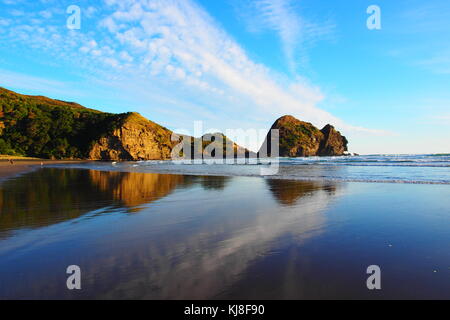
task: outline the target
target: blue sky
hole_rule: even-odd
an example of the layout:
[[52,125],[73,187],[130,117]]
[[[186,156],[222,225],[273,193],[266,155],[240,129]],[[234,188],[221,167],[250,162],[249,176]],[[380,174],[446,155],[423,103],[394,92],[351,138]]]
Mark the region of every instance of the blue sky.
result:
[[[193,131],[195,121],[203,121],[205,131],[233,129],[268,129],[277,117],[290,114],[321,127],[330,122],[350,140],[350,151],[360,153],[450,153],[450,4],[448,0],[346,1],[302,0],[108,0],[101,1],[0,0],[0,85],[22,93],[44,95],[59,99],[79,102],[88,107],[110,112],[136,111],[171,129]],[[81,8],[81,28],[73,31],[67,28],[67,9],[72,4]],[[381,30],[368,30],[366,23],[370,15],[365,12],[370,5],[377,5],[381,11]]]

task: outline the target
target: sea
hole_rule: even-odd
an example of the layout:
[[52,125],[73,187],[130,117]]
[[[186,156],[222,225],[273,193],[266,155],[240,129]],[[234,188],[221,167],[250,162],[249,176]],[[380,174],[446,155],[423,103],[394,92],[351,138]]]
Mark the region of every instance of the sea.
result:
[[79,164],[63,165],[73,168],[86,168],[98,170],[151,173],[165,173],[187,175],[240,176],[258,176],[266,178],[295,180],[312,181],[359,182],[432,184],[450,184],[450,154],[400,155],[373,155],[330,157],[282,158],[254,160],[242,159],[229,162],[211,160],[179,161],[149,161],[127,162],[95,162]]

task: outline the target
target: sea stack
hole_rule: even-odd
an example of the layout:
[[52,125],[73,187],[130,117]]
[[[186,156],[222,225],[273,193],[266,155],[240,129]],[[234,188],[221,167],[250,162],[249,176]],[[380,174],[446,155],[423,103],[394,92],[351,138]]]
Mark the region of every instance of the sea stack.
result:
[[[321,131],[310,123],[299,120],[292,116],[286,115],[276,120],[271,129],[279,129],[279,157],[298,157],[321,156],[343,156],[347,150],[348,140],[343,136],[331,125],[326,125]],[[268,156],[271,156],[270,152],[272,141],[270,130],[265,141],[260,150],[259,154],[264,155],[268,150]]]

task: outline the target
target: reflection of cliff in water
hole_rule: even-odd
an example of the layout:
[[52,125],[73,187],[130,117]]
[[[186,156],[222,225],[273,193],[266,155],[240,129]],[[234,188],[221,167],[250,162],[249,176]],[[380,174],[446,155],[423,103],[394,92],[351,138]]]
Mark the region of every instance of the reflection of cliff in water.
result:
[[58,169],[42,169],[4,182],[0,187],[0,231],[29,227],[40,227],[67,220],[76,218],[88,212],[112,205],[125,206],[131,209],[142,204],[154,201],[163,197],[170,193],[179,183],[183,183],[183,177],[174,175],[114,172],[103,172],[87,170],[68,169],[64,170]]
[[95,188],[111,197],[115,201],[119,202],[125,206],[131,208],[160,199],[166,196],[180,184],[184,183],[183,176],[163,174],[150,174],[129,172],[88,171],[92,183],[92,187]]
[[222,177],[201,177],[130,172],[120,172],[68,169],[44,168],[6,181],[0,185],[0,231],[40,227],[79,217],[91,211],[96,210],[109,206],[126,207],[129,212],[136,212],[141,210],[140,206],[163,198],[177,188],[199,184],[205,189],[215,189],[222,190],[229,179]]
[[305,197],[312,196],[318,190],[322,190],[329,193],[331,195],[335,194],[336,188],[336,184],[310,181],[281,180],[271,179],[267,179],[266,181],[270,191],[274,197],[281,205],[290,206],[295,205],[298,200]]
[[199,177],[191,177],[195,180],[199,181],[199,182],[203,189],[208,190],[223,190],[231,180],[232,179],[231,177],[217,176],[203,176]]

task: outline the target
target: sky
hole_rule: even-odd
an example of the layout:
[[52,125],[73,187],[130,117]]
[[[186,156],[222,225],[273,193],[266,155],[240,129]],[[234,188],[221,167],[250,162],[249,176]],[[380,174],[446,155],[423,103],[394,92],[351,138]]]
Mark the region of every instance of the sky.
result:
[[[195,122],[202,121],[202,133],[235,129],[267,131],[278,117],[289,114],[321,128],[330,122],[349,139],[349,151],[362,154],[450,153],[450,1],[446,0],[369,0],[328,1],[324,0],[111,0],[94,1],[36,0],[0,0],[0,86],[25,94],[43,95],[62,100],[77,102],[87,107],[114,113],[137,111],[149,119],[177,132],[194,134]],[[379,22],[379,29],[368,28],[368,20]],[[368,8],[374,5],[380,10],[377,17]]]

